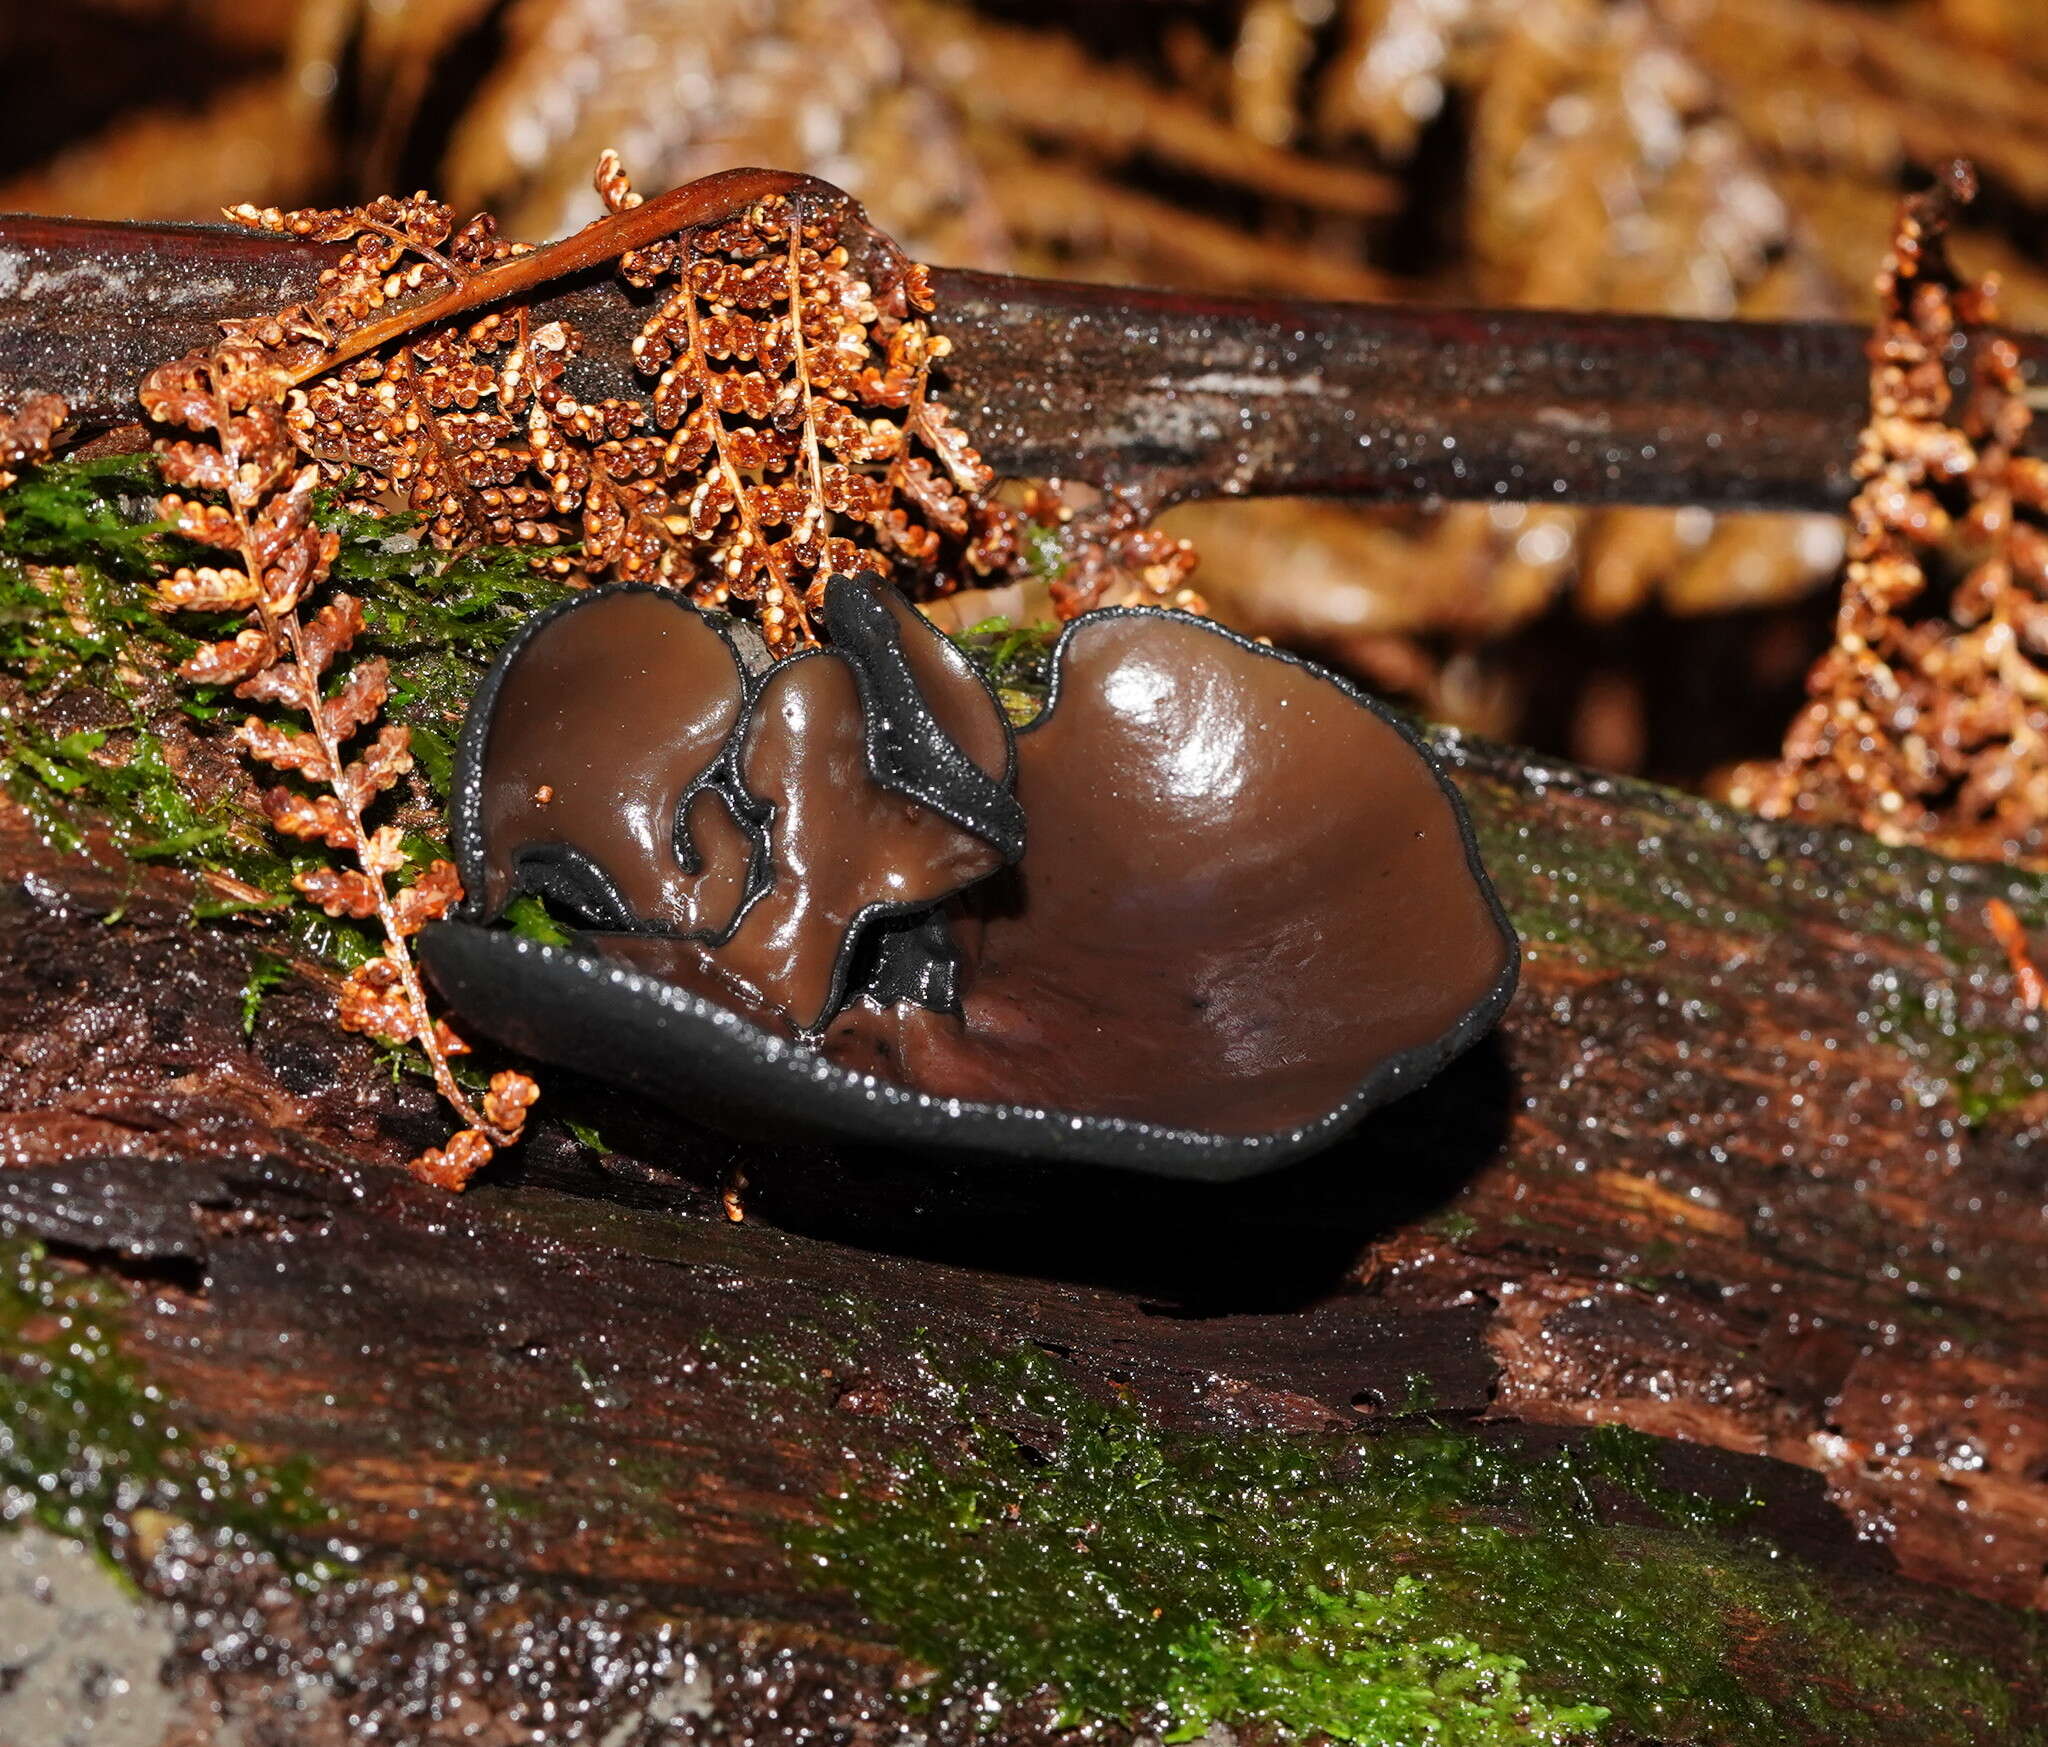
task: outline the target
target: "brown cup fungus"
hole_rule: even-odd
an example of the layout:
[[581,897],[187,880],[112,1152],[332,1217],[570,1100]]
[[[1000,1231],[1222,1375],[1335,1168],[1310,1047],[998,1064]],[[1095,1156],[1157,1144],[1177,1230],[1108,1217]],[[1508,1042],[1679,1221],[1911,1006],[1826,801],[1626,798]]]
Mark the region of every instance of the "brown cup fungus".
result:
[[[477,697],[463,741],[451,829],[470,907],[421,940],[430,973],[468,1022],[520,1050],[647,1092],[706,1118],[906,1144],[1091,1161],[1214,1180],[1247,1175],[1323,1146],[1371,1108],[1418,1085],[1494,1023],[1512,991],[1519,954],[1454,791],[1413,735],[1340,679],[1201,620],[1158,610],[1094,611],[1069,623],[1055,650],[1045,711],[1016,733],[973,665],[892,590],[869,575],[831,581],[824,610],[832,647],[770,664],[740,629],[651,588],[598,589],[526,628]],[[579,929],[571,946],[546,946],[493,924],[518,892],[536,893]]]

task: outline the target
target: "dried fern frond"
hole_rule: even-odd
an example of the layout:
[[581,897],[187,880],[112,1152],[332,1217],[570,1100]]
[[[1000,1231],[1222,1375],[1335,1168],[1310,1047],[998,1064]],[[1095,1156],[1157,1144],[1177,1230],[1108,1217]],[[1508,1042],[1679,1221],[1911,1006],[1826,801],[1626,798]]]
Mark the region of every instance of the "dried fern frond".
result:
[[48,457],[54,441],[70,413],[64,400],[52,394],[38,394],[29,397],[16,408],[0,407],[0,490],[14,484],[22,469]]
[[2039,77],[2004,55],[1949,41],[1876,13],[1835,6],[1783,6],[1772,0],[1710,0],[1695,16],[1689,37],[1697,59],[1720,79],[1747,130],[1777,156],[1880,183],[1908,163],[1938,163],[1947,153],[1966,152],[1988,174],[2035,203],[2048,198],[2048,123],[2043,120]]
[[[556,565],[678,588],[704,607],[746,613],[777,653],[808,646],[826,577],[880,567],[915,596],[937,595],[1016,561],[1015,514],[989,497],[992,476],[931,390],[931,370],[949,346],[929,325],[930,299],[921,268],[891,261],[881,285],[860,278],[841,236],[853,209],[820,185],[762,196],[729,218],[615,250],[623,277],[655,297],[632,351],[650,389],[646,398],[584,402],[570,386],[581,337],[564,322],[537,323],[519,304],[405,333],[299,388],[286,415],[292,437],[334,482],[402,493],[437,544],[455,548],[483,541],[532,547]],[[448,240],[451,221],[441,207],[424,231],[454,252],[458,268],[512,254],[481,217]],[[615,219],[642,207],[613,154],[602,157],[596,182]],[[323,236],[360,215],[256,213],[251,222]],[[322,332],[355,331],[354,310],[320,308],[306,319]],[[415,203],[383,212],[382,225],[424,234]],[[418,260],[387,289],[397,297],[433,264]]]
[[650,183],[671,187],[736,164],[769,163],[814,174],[860,193],[880,225],[915,249],[955,263],[1005,267],[1003,229],[962,139],[956,114],[935,85],[932,50],[885,0],[556,0],[520,0],[507,11],[506,48],[454,130],[441,173],[454,199],[496,210],[509,231],[556,236],[597,214],[582,172],[602,148],[616,146]]
[[479,232],[450,239],[446,211],[419,200],[379,203],[352,213],[245,213],[250,222],[352,244],[315,299],[264,321],[234,324],[222,344],[157,368],[141,385],[141,404],[154,421],[194,435],[159,442],[159,464],[172,490],[160,512],[185,538],[222,552],[222,564],[180,566],[157,584],[167,608],[244,612],[246,629],[203,646],[180,670],[190,681],[234,686],[238,696],[282,713],[248,716],[234,736],[250,761],[286,777],[263,792],[263,813],[279,835],[336,851],[347,860],[305,869],[293,881],[299,891],[331,915],[378,919],[384,951],[353,971],[342,987],[342,1025],[421,1047],[442,1095],[466,1125],[453,1141],[412,1163],[424,1179],[457,1189],[494,1149],[516,1138],[536,1091],[527,1076],[510,1070],[497,1075],[479,1105],[456,1084],[448,1059],[464,1046],[432,1013],[407,941],[426,923],[445,916],[462,895],[452,864],[435,860],[410,885],[396,883],[406,864],[397,827],[370,823],[373,807],[412,767],[408,729],[380,721],[390,684],[381,659],[342,665],[363,624],[359,600],[337,592],[308,617],[301,609],[323,592],[340,543],[312,519],[320,468],[296,452],[284,409],[294,378],[407,284],[458,276],[497,249]]
[[1323,75],[1304,90],[1299,100],[1316,137],[1327,147],[1336,147],[1362,137],[1388,162],[1401,162],[1413,155],[1423,131],[1439,114],[1469,55],[1484,50],[1497,33],[1502,19],[1498,0],[1348,0],[1339,9]]
[[991,193],[1001,206],[1016,243],[1034,265],[1068,271],[1084,260],[1091,276],[1123,277],[1140,283],[1195,282],[1217,290],[1264,292],[1283,286],[1296,295],[1342,300],[1376,301],[1397,297],[1403,286],[1394,277],[1337,256],[1304,252],[1299,246],[1250,235],[1223,222],[1190,213],[1170,202],[1110,184],[1080,165],[1041,157],[1022,159],[990,154],[986,173]]
[[[429,0],[406,8],[317,0],[287,52],[301,86],[327,65],[342,81],[324,115],[338,163],[362,175],[448,140],[439,175],[464,202],[493,206],[513,234],[555,235],[600,209],[580,171],[601,144],[617,143],[664,185],[739,161],[787,163],[845,184],[928,258],[1073,276],[1251,291],[1797,316],[1847,313],[1861,300],[1871,245],[1914,163],[1967,143],[2000,186],[1966,245],[2002,273],[2010,318],[2048,323],[2048,272],[2028,253],[2048,124],[2048,51],[2017,0],[1626,0],[1236,0],[1206,9],[1059,8],[1026,27],[1015,9],[955,0],[562,0]],[[1647,517],[1584,516],[1549,598],[1610,614],[1657,606],[1710,612],[1818,585],[1831,570],[1819,522],[1791,520],[1700,528]],[[1357,509],[1349,553],[1382,615],[1459,645],[1527,620],[1526,572],[1509,563],[1483,612],[1459,594],[1432,627],[1427,547],[1413,519]],[[1250,603],[1274,598],[1265,577],[1218,554],[1206,575],[1221,606],[1270,631]],[[422,113],[418,92],[470,90],[461,113]],[[473,83],[445,76],[488,38],[496,56]],[[514,526],[557,520],[536,500],[504,506]],[[248,160],[208,171],[219,188],[252,174]],[[1331,563],[1339,561],[1338,519],[1317,519]],[[1459,556],[1487,544],[1452,532],[1442,550]],[[180,211],[205,184],[178,169]]]
[[[1974,195],[1974,178],[1958,164],[1940,186],[1903,203],[1892,250],[1877,281],[1883,313],[1871,343],[1871,415],[1859,449],[1851,539],[1833,647],[1809,675],[1810,704],[1791,727],[1780,762],[1739,772],[1733,797],[1771,816],[1847,820],[1892,842],[1934,844],[1951,855],[2037,862],[2048,860],[2048,462],[2030,450],[2031,411],[2014,347],[1997,332],[1995,284],[1962,279],[1949,260],[1946,237],[1953,211]],[[1969,355],[1968,391],[1957,397],[1949,364],[1960,346]]]
[[492,13],[494,0],[408,0],[402,5],[363,4],[361,0],[312,0],[303,6],[295,58],[309,79],[320,80],[319,65],[341,66],[352,51],[360,68],[358,87],[367,100],[359,172],[365,186],[390,186],[409,133],[420,119],[423,104],[444,55]]
[[[1303,65],[1285,43],[1306,32],[1291,1],[1248,14],[1244,29],[1253,50],[1232,61],[1239,78],[1236,126],[1222,126],[1207,104],[1086,52],[1068,37],[976,19],[963,8],[920,0],[902,0],[892,9],[922,54],[929,56],[967,117],[984,128],[1013,132],[1101,164],[1127,163],[1143,157],[1235,187],[1321,211],[1357,217],[1383,216],[1399,207],[1398,181],[1384,173],[1288,149],[1293,107],[1272,90],[1275,81],[1290,91]],[[1250,81],[1253,68],[1266,95],[1253,96]],[[1276,25],[1283,41],[1265,41]]]

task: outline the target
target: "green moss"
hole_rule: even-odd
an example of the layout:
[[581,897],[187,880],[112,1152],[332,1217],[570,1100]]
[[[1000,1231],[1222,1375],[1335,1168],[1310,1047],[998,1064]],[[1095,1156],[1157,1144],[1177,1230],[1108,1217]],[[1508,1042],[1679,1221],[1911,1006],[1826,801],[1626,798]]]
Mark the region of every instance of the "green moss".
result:
[[[194,648],[192,635],[151,608],[146,584],[157,566],[190,555],[144,518],[154,467],[144,458],[122,457],[34,469],[0,499],[0,786],[33,817],[47,839],[67,851],[81,848],[87,824],[101,825],[129,857],[216,871],[267,892],[288,891],[289,872],[255,820],[196,802],[177,777],[160,716],[163,675]],[[69,694],[88,695],[98,726],[63,730],[41,720],[42,706]],[[205,721],[221,713],[214,693],[195,689],[181,700],[187,714]],[[240,906],[215,894],[203,903],[208,914]],[[220,628],[203,618],[192,629]],[[67,566],[60,574],[30,566]]]
[[161,1393],[122,1351],[116,1327],[124,1299],[116,1286],[51,1262],[43,1247],[0,1229],[0,1489],[6,1522],[31,1520],[109,1552],[127,1517],[140,1508],[159,1510],[271,1552],[304,1581],[318,1580],[323,1571],[289,1550],[326,1524],[327,1514],[309,1487],[307,1466],[301,1459],[272,1464],[178,1426]]
[[329,506],[322,507],[319,520],[342,537],[333,574],[336,586],[364,600],[365,630],[358,650],[388,657],[394,677],[389,714],[411,728],[415,756],[436,801],[445,803],[449,790],[455,739],[475,686],[512,633],[534,613],[567,597],[568,587],[534,570],[529,553],[513,548],[483,547],[455,556],[423,545],[413,537],[411,517],[369,517]]
[[1264,1580],[1249,1580],[1243,1598],[1246,1623],[1200,1622],[1171,1650],[1175,1665],[1159,1708],[1171,1720],[1165,1740],[1188,1741],[1221,1720],[1258,1719],[1278,1723],[1292,1735],[1319,1733],[1339,1741],[1398,1747],[1431,1740],[1491,1747],[1496,1743],[1567,1742],[1584,1738],[1606,1720],[1608,1712],[1596,1705],[1553,1705],[1522,1689],[1523,1660],[1488,1652],[1470,1638],[1437,1632],[1422,1582],[1402,1575],[1383,1594],[1307,1589],[1292,1597]]
[[[86,461],[62,461],[27,470],[0,497],[7,518],[0,530],[0,557],[49,567],[87,562],[107,577],[128,584],[148,581],[171,546],[164,536],[164,524],[152,519],[154,500],[163,488],[152,456],[129,453]],[[153,635],[141,619],[151,611],[138,597],[124,627],[134,635]]]
[[548,945],[566,945],[572,942],[573,936],[569,925],[554,915],[540,896],[522,893],[506,906],[503,914],[506,924],[519,935]]
[[1028,570],[1034,576],[1046,581],[1056,580],[1070,564],[1065,527],[1057,523],[1031,522],[1026,524],[1023,540]]
[[242,1028],[245,1036],[254,1035],[265,998],[269,991],[290,982],[294,974],[289,962],[268,953],[259,952],[251,956],[249,973],[243,987],[241,999]]
[[1897,1049],[1951,1096],[1965,1125],[1977,1125],[2048,1090],[2048,1054],[2040,1021],[2028,1019],[2002,997],[2006,964],[1981,922],[1983,904],[1995,892],[2006,897],[2030,927],[2048,922],[2048,879],[1952,864],[1935,855],[1844,832],[1796,834],[1694,799],[1622,781],[1603,783],[1601,803],[1615,815],[1611,828],[1588,830],[1567,811],[1532,813],[1520,791],[1482,770],[1463,775],[1485,861],[1521,936],[1531,945],[1613,973],[1644,975],[1708,1018],[1730,997],[1731,986],[1714,975],[1718,954],[1693,950],[1698,941],[1753,944],[1752,962],[1777,962],[1768,945],[1792,926],[1850,926],[1869,941],[1866,1035]]
[[[229,634],[233,617],[164,614],[154,608],[148,582],[171,563],[216,559],[180,541],[151,519],[161,484],[151,457],[128,456],[32,468],[0,498],[0,787],[27,811],[49,844],[76,853],[96,828],[129,860],[164,862],[194,874],[194,919],[256,913],[278,929],[298,955],[348,970],[381,950],[373,925],[328,917],[295,890],[293,878],[324,856],[276,836],[265,821],[231,796],[201,801],[180,775],[180,715],[202,733],[239,719],[247,708],[226,691],[178,682],[173,671],[201,638]],[[438,819],[449,792],[458,727],[476,683],[519,624],[568,592],[517,550],[484,547],[457,557],[420,544],[407,516],[372,518],[320,501],[316,519],[341,537],[333,583],[363,600],[365,626],[355,653],[387,658],[393,678],[387,716],[409,727],[417,774],[412,797],[426,802],[437,823],[405,835],[406,884],[446,850]],[[244,993],[243,1024],[252,1028],[265,991],[286,979],[277,958],[260,958]],[[566,939],[535,899],[515,905],[514,926],[540,939]],[[64,730],[46,724],[83,705],[97,726]],[[425,1061],[408,1045],[393,1066],[421,1075]]]
[[1497,784],[1470,784],[1475,829],[1488,870],[1524,940],[1597,960],[1603,969],[1648,969],[1664,958],[1668,933],[1682,931],[1773,933],[1781,924],[1768,907],[1762,882],[1746,886],[1724,866],[1725,840],[1699,841],[1680,821],[1656,820],[1659,830],[1649,838],[1575,830],[1567,814],[1532,814],[1526,804]]
[[[195,637],[226,634],[233,621],[206,615],[164,615],[152,606],[147,581],[167,564],[202,557],[149,519],[160,482],[150,457],[123,456],[88,462],[56,462],[28,472],[0,498],[0,676],[13,684],[13,704],[0,693],[0,786],[28,810],[50,842],[75,851],[89,826],[99,826],[130,859],[165,861],[199,875],[222,875],[261,894],[251,905],[201,883],[194,913],[205,916],[251,907],[270,910],[302,951],[346,969],[376,949],[366,927],[328,919],[296,893],[290,880],[313,859],[276,839],[261,818],[231,802],[200,804],[179,778],[168,732],[180,712],[202,725],[239,717],[245,708],[226,692],[174,682],[169,673],[195,646]],[[341,539],[334,583],[364,600],[365,626],[356,653],[387,657],[394,677],[388,715],[408,726],[429,801],[445,802],[457,729],[471,692],[499,648],[532,612],[565,595],[563,586],[536,573],[525,553],[488,547],[455,558],[419,544],[406,517],[370,518],[324,503],[317,514]],[[67,693],[90,697],[105,726],[59,733],[39,721],[40,706]],[[444,851],[438,833],[413,833],[405,845],[415,871]],[[67,567],[61,579],[29,570],[30,566]]]
[[[1703,800],[1625,779],[1598,779],[1598,805],[1613,818],[1607,828],[1591,830],[1569,809],[1531,813],[1523,789],[1470,759],[1470,750],[1458,737],[1430,731],[1469,800],[1486,863],[1517,926],[1527,938],[1569,950],[1588,946],[1616,965],[1654,962],[1664,951],[1655,933],[1627,927],[1637,917],[1718,934],[1769,938],[1792,916],[1852,921],[1859,931],[1902,948],[1930,950],[1961,968],[1989,960],[1989,942],[1958,931],[1951,919],[1958,908],[1981,902],[1987,871],[1845,831],[1796,832]],[[2048,914],[2048,880],[2010,875],[2015,906]],[[1581,779],[1566,772],[1555,780],[1568,791]]]
[[953,635],[952,640],[987,679],[1014,725],[1021,726],[1033,720],[1043,707],[1051,682],[1051,656],[1060,634],[1058,625],[1044,624],[1017,626],[1002,618],[991,618]]
[[1475,1235],[1480,1228],[1477,1220],[1462,1211],[1454,1209],[1423,1222],[1422,1229],[1453,1245],[1462,1244]]
[[849,1590],[866,1615],[942,1672],[946,1687],[1012,1698],[1045,1686],[1059,1694],[1070,1719],[1129,1718],[1182,1739],[1219,1719],[1360,1743],[1439,1741],[1484,1746],[1588,1738],[1616,1726],[1661,1740],[1747,1747],[1908,1739],[1928,1745],[2034,1741],[2000,1672],[1941,1652],[1939,1631],[1907,1612],[1862,1607],[1792,1561],[1727,1533],[1746,1507],[1695,1500],[1658,1483],[1651,1441],[1616,1432],[1547,1458],[1439,1427],[1326,1440],[1162,1435],[1133,1406],[1084,1395],[1043,1358],[1018,1357],[951,1398],[962,1430],[946,1456],[899,1454],[878,1485],[872,1463],[795,1548],[819,1582]]
[[1869,1012],[1872,1034],[1890,1041],[1949,1086],[1964,1124],[1974,1127],[2048,1089],[2048,1049],[2038,1032],[1970,1021],[1968,1001],[1955,980],[1916,980],[1887,970],[1873,977]]

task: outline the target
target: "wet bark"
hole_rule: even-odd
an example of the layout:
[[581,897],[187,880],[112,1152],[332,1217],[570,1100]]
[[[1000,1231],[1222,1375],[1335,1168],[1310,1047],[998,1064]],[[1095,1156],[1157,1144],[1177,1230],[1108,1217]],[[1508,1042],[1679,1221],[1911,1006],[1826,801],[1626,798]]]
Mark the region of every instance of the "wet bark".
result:
[[[306,1458],[362,1574],[298,1596],[262,1558],[211,1552],[144,1512],[119,1542],[148,1593],[179,1603],[172,1671],[205,1739],[346,1740],[368,1717],[423,1737],[553,1713],[604,1739],[653,1740],[677,1716],[734,1739],[886,1738],[912,1674],[887,1622],[801,1580],[786,1542],[845,1481],[853,1431],[882,1401],[937,1450],[958,1430],[916,1407],[933,1350],[1041,1351],[1082,1388],[1118,1390],[1162,1427],[1232,1438],[1385,1423],[1423,1394],[1438,1418],[1542,1447],[1618,1423],[1656,1436],[1669,1483],[1715,1495],[1753,1489],[1777,1543],[1884,1604],[1919,1610],[1959,1653],[2009,1649],[2014,1618],[1973,1599],[2040,1605],[2048,1542],[2048,1256],[2036,1142],[2048,1109],[2039,1018],[2022,1014],[1981,912],[1993,894],[2048,922],[2039,884],[1830,834],[1794,834],[1669,794],[1446,744],[1530,953],[1523,985],[1500,1035],[1322,1159],[1221,1191],[1080,1172],[755,1146],[559,1081],[539,1133],[459,1200],[410,1183],[399,1163],[441,1129],[431,1098],[328,1025],[328,995],[308,981],[272,993],[245,1037],[240,996],[260,931],[191,927],[174,878],[50,854],[8,820],[0,866],[0,1217],[125,1291],[121,1341],[188,1436]],[[724,1374],[767,1363],[799,1381],[772,1416]],[[735,1165],[747,1176],[745,1223],[725,1219],[718,1196]],[[1042,1738],[1048,1716],[1026,1704],[1000,1721],[1015,1739]],[[430,1606],[395,1600],[398,1579],[427,1582]],[[576,1144],[563,1121],[596,1126],[606,1151]]]

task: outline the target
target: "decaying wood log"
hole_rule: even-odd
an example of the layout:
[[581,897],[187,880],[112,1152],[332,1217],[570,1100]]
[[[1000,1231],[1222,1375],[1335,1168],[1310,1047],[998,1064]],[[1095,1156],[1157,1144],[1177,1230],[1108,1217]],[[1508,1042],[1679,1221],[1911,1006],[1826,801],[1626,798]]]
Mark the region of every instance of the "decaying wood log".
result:
[[[920,1710],[918,1659],[956,1627],[857,1600],[907,1528],[886,1513],[821,1569],[814,1554],[832,1497],[967,1449],[975,1368],[1029,1352],[1058,1387],[1209,1451],[1304,1447],[1431,1422],[1528,1460],[1617,1424],[1653,1435],[1665,1486],[1759,1503],[1751,1522],[1863,1618],[1906,1622],[1917,1641],[1994,1666],[2013,1711],[1985,1740],[2024,1739],[2048,1714],[2034,1631],[2010,1605],[2048,1600],[2048,1237],[2036,1144],[2048,1119],[2048,1055],[1982,916],[1993,895],[2048,926],[2048,885],[1838,835],[1796,833],[1669,794],[1445,741],[1529,950],[1524,983],[1500,1036],[1325,1157],[1241,1189],[741,1143],[586,1088],[550,1086],[551,1121],[460,1199],[421,1188],[398,1167],[435,1129],[431,1099],[326,1023],[326,994],[307,981],[271,993],[244,1036],[242,991],[262,930],[193,929],[171,877],[52,855],[8,822],[0,906],[0,1217],[50,1247],[35,1269],[90,1286],[124,1374],[186,1444],[232,1439],[243,1462],[304,1456],[299,1513],[221,1535],[205,1501],[114,1503],[110,1544],[147,1594],[174,1605],[167,1673],[195,1740],[674,1740],[825,1741],[971,1733],[967,1710]],[[1759,1603],[1726,1677],[1800,1739],[1920,1742],[1968,1708],[1931,1687],[1913,1705],[1858,1709],[1856,1674],[1839,1673],[1840,1728],[1801,1726],[1784,1694],[1787,1615]],[[1060,1483],[1063,1428],[1018,1390],[980,1413]],[[0,1319],[16,1383],[50,1375],[49,1315]],[[1024,1698],[981,1717],[996,1737],[1041,1740],[1054,1726],[1045,1700]],[[747,1178],[745,1223],[723,1217],[718,1191],[736,1165]],[[283,1581],[295,1555],[340,1547],[341,1568]],[[575,1145],[563,1119],[596,1127],[603,1151]]]
[[[539,1130],[460,1199],[421,1186],[401,1165],[444,1131],[430,1092],[331,1023],[331,989],[313,972],[266,991],[252,973],[277,946],[258,921],[196,929],[179,879],[105,857],[62,857],[0,811],[0,1485],[19,1512],[106,1550],[149,1603],[118,1672],[162,1702],[121,1724],[138,1743],[838,1741],[1124,1739],[1175,1718],[1262,1717],[1283,1738],[1333,1725],[1295,1651],[1331,1616],[1369,1645],[1375,1608],[1446,1593],[1428,1653],[1470,1671],[1495,1650],[1528,1658],[1534,1703],[1608,1706],[1604,1742],[2024,1742],[2048,1729],[2037,1615],[2048,1593],[2048,1219],[2035,1148],[2048,1131],[2048,1041],[1985,917],[1993,898],[2048,931],[2048,882],[1753,819],[1444,737],[1529,957],[1500,1034],[1321,1158],[1226,1190],[1070,1169],[758,1143],[554,1077]],[[1841,496],[1863,363],[1851,330],[1228,303],[940,274],[961,347],[951,391],[994,460],[1017,473],[1075,472],[1156,502],[1191,489],[1812,506]],[[318,251],[222,233],[8,221],[0,240],[0,387],[57,388],[109,420],[141,365],[301,289]],[[613,366],[626,305],[607,284],[564,289]],[[0,1578],[0,1738],[27,1731],[6,1649],[20,1587]],[[1225,1644],[1204,1608],[1233,1584],[1275,1599]],[[79,1572],[28,1541],[52,1594],[81,1595]],[[1274,1591],[1270,1545],[1301,1555]]]

